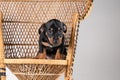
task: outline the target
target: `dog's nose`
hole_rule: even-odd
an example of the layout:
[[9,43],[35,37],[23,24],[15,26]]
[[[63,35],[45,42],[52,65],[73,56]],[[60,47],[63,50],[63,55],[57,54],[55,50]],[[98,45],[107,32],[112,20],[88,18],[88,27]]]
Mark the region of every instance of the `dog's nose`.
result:
[[57,39],[55,39],[53,40],[54,44],[57,44],[58,43]]
[[55,40],[53,40],[54,44],[57,44],[58,42],[58,35],[56,33],[53,39]]
[[58,42],[58,37],[54,37],[54,41],[53,39],[54,44],[57,44]]

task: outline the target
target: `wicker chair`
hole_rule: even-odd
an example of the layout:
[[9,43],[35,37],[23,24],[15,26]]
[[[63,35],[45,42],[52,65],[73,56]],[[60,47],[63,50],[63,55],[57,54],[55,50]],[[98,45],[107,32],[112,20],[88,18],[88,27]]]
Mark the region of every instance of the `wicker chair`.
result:
[[[93,1],[91,0],[0,0],[0,50],[0,75],[1,79],[0,80],[6,80],[5,72],[5,67],[8,67],[12,72],[12,73],[16,75],[19,80],[56,80],[60,77],[58,76],[65,75],[64,79],[67,80],[72,80],[72,70],[75,54],[75,50],[77,41],[77,37],[79,28],[79,24],[81,20],[82,20],[87,16],[88,12],[89,11]],[[36,59],[32,59],[37,55],[38,49],[38,39],[39,35],[38,32],[37,32],[42,23],[46,22],[51,19],[58,19],[65,23],[67,26],[68,30],[65,36],[65,44],[67,48],[67,52],[68,54],[66,60],[56,60]]]

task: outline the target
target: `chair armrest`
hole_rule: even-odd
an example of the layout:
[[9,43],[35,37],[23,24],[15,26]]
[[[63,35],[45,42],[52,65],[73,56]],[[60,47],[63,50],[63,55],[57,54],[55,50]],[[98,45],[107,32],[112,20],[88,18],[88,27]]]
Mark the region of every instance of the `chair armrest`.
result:
[[71,62],[72,57],[74,53],[74,49],[75,41],[74,41],[76,36],[75,32],[76,34],[76,30],[77,26],[76,28],[77,25],[76,25],[78,22],[78,16],[79,18],[78,13],[74,13],[73,16],[73,20],[71,33],[70,42],[68,47],[68,51],[67,60],[69,61],[68,64],[72,63]]

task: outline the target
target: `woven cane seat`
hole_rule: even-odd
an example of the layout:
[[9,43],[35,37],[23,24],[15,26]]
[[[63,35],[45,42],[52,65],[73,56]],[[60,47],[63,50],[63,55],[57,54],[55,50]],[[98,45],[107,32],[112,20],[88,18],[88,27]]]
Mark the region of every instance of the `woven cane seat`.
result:
[[[67,32],[65,36],[65,44],[67,48],[69,45],[70,38],[72,27],[73,15],[74,13],[78,13],[79,15],[79,20],[85,19],[84,18],[88,12],[89,9],[92,3],[92,0],[1,0],[0,3],[0,10],[3,14],[2,25],[4,46],[5,54],[5,58],[8,59],[30,59],[36,56],[36,55],[38,51],[38,41],[39,37],[38,30],[41,25],[51,19],[58,19],[63,22],[67,25]],[[67,66],[65,65],[58,65],[40,64],[7,64],[7,67],[16,75],[19,80],[55,80],[63,73],[64,73]],[[77,34],[77,30],[79,29],[76,29],[76,36]]]

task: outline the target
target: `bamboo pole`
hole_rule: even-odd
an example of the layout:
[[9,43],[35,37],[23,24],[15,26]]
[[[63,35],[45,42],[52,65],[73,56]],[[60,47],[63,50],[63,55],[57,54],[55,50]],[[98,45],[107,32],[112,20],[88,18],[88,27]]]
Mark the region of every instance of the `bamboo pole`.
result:
[[76,28],[76,25],[78,21],[78,16],[79,18],[78,13],[74,13],[73,15],[73,19],[72,23],[73,21],[72,25],[72,29],[71,33],[70,42],[68,49],[68,55],[67,56],[68,64],[65,75],[65,80],[72,80],[72,75],[70,75],[71,73],[71,69],[73,60],[72,60],[74,53],[74,48],[75,42],[74,44],[75,40],[74,42]]
[[[33,2],[37,1],[44,2],[56,2],[56,0],[0,0],[0,2],[4,2],[2,1],[7,2],[11,2],[9,1],[16,2],[28,2],[26,1]],[[75,2],[79,2],[83,0],[69,0],[69,2],[73,2],[74,1]],[[68,2],[68,0],[57,0],[63,2]]]
[[2,12],[0,12],[0,73],[1,79],[0,80],[6,80],[6,73],[4,61],[4,47],[3,43],[2,30]]
[[53,60],[39,59],[4,59],[4,63],[9,64],[43,64],[56,65],[67,65],[67,60]]

